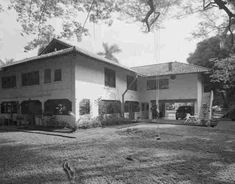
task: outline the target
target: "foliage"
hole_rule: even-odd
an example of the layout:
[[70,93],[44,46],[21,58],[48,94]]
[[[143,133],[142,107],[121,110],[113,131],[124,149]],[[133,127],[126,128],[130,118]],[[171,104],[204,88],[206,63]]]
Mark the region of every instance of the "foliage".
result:
[[233,101],[231,100],[234,98],[235,90],[235,58],[234,56],[223,59],[219,60],[220,59],[215,60],[213,70],[211,76],[210,74],[211,81],[216,87],[215,89],[222,94],[224,101],[224,107],[228,107],[228,106],[232,105]]
[[212,68],[214,65],[214,64],[211,60],[211,59],[216,58],[220,59],[228,57],[230,53],[230,49],[231,45],[229,41],[229,37],[226,41],[224,49],[220,47],[220,40],[219,36],[215,36],[210,38],[209,38],[202,41],[198,43],[195,51],[193,52],[195,53],[191,53],[187,59],[187,62],[191,64],[194,64],[206,67]]
[[235,57],[230,57],[220,60],[215,60],[214,63],[215,63],[213,69],[212,75],[210,76],[212,80],[211,81],[218,84],[219,85],[221,85],[222,89],[226,90],[227,89],[234,88],[235,86]]
[[205,89],[213,89],[215,92],[216,96],[215,96],[217,101],[221,101],[219,96],[222,96],[223,105],[226,107],[230,105],[231,100],[233,97],[232,93],[235,93],[234,86],[234,80],[235,76],[234,71],[234,58],[230,56],[234,53],[234,49],[231,49],[230,37],[227,37],[225,44],[223,48],[220,47],[220,42],[221,38],[218,36],[214,37],[204,40],[198,43],[195,52],[191,54],[187,60],[189,63],[207,67],[211,68],[212,70],[210,75],[205,75],[204,77]]
[[131,120],[118,116],[120,115],[114,114],[110,114],[108,115],[109,114],[100,116],[100,120],[102,125],[102,127],[108,126],[119,125],[131,123],[136,123],[136,121],[129,121]]
[[[67,38],[76,37],[79,42],[83,35],[88,34],[88,30],[85,28],[87,20],[96,23],[100,21],[106,22],[109,26],[112,24],[114,16],[118,16],[121,20],[131,20],[131,22],[136,22],[143,23],[143,28],[149,32],[155,27],[159,27],[161,23],[170,13],[177,17],[180,17],[194,13],[199,13],[203,19],[199,24],[198,29],[193,35],[196,37],[212,36],[210,33],[221,36],[221,44],[228,34],[232,35],[235,22],[234,5],[235,5],[234,1],[228,0],[195,0],[191,1],[185,0],[131,0],[127,1],[121,0],[104,0],[100,1],[96,0],[10,0],[9,9],[15,10],[17,14],[17,21],[21,24],[22,30],[22,35],[29,35],[33,38],[26,47],[25,50],[27,51],[36,47],[44,45],[53,37],[60,38]],[[57,22],[62,26],[60,31],[58,33],[58,27],[52,22]],[[3,4],[7,3],[0,3],[0,11],[3,11]],[[87,15],[85,19],[81,20],[81,14]],[[171,11],[175,6],[178,10]],[[233,42],[233,35],[230,40]],[[9,10],[6,7],[5,11]],[[171,12],[176,12],[175,14]]]
[[96,117],[92,117],[89,115],[85,115],[81,116],[77,123],[76,122],[76,127],[79,129],[85,129],[101,127],[111,126],[118,125],[126,124],[130,123],[134,123],[137,121],[131,121],[128,119],[120,117],[120,115],[118,114],[104,114]]
[[120,53],[121,51],[121,49],[117,46],[119,45],[114,44],[109,46],[108,43],[103,43],[104,52],[98,52],[98,55],[104,56],[104,57],[113,61],[117,63],[118,63],[118,59],[113,55],[116,53]]
[[5,59],[5,62],[0,59],[0,66],[2,66],[14,63],[15,62],[13,58],[9,58],[11,59]]
[[[155,25],[153,25],[158,19],[158,24],[166,16],[172,6],[179,4],[180,0],[132,0],[128,1],[120,0],[104,0],[100,1],[96,0],[10,0],[9,8],[4,11],[11,9],[16,11],[17,15],[17,20],[20,24],[22,28],[22,36],[29,35],[33,38],[25,48],[26,51],[33,49],[39,46],[45,45],[52,37],[61,38],[68,38],[76,37],[79,42],[83,35],[87,35],[88,31],[86,28],[86,24],[87,20],[95,23],[102,21],[110,25],[113,23],[113,16],[119,15],[119,18],[130,19],[135,22],[143,22],[148,31]],[[58,32],[58,26],[52,23],[58,22],[62,27],[60,32]],[[85,19],[81,20],[81,15],[88,15]],[[2,3],[0,3],[0,9],[2,9]]]
[[77,124],[77,128],[81,129],[85,129],[92,128],[101,127],[101,123],[99,117],[92,118],[90,115],[85,115],[81,116],[77,123],[75,124]]
[[5,64],[0,58],[0,66],[3,66]]

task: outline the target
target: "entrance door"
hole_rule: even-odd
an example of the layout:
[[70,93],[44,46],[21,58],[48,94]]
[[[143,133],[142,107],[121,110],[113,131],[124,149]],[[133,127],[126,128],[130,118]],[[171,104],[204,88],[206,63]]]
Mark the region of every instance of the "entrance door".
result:
[[165,103],[163,102],[159,102],[159,111],[160,115],[159,113],[160,118],[165,117]]
[[131,119],[131,120],[135,118],[135,112],[139,112],[139,102],[133,101],[126,101],[125,104],[125,112],[128,112],[129,114],[129,119]]
[[23,101],[21,104],[21,110],[22,114],[26,115],[28,120],[31,125],[34,125],[35,123],[35,116],[37,115],[41,115],[42,113],[42,105],[40,101],[38,100],[26,100],[28,101]]
[[143,118],[144,119],[148,119],[149,117],[149,104],[145,102],[143,103],[141,103],[142,119]]

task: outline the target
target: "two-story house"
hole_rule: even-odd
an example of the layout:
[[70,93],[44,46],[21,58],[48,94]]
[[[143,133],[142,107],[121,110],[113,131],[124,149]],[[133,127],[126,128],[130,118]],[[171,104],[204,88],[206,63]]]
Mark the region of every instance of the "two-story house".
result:
[[195,107],[195,112],[199,113],[203,91],[203,86],[202,75],[209,70],[202,67],[176,62],[129,68],[74,46],[68,44],[54,38],[46,48],[41,51],[38,56],[29,58],[1,67],[0,74],[0,95],[1,111],[0,118],[17,120],[19,117],[25,119],[30,122],[35,123],[35,119],[50,115],[55,115],[57,119],[65,121],[74,122],[79,119],[82,115],[89,114],[94,117],[100,114],[110,114],[123,112],[125,116],[132,119],[137,118],[151,118],[151,114],[150,110],[151,104],[158,102],[162,117],[173,118],[175,109],[182,104],[189,104]]

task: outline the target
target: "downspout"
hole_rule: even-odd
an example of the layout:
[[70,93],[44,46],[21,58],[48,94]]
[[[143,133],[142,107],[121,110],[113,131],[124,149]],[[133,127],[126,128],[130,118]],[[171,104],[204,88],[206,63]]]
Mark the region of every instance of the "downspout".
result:
[[126,90],[123,92],[122,97],[121,112],[121,117],[124,117],[124,111],[125,103],[124,105],[125,99],[125,95],[129,89],[131,86],[132,88],[132,86],[136,81],[138,77],[138,75],[136,75],[134,80],[128,85],[130,86],[127,86]]

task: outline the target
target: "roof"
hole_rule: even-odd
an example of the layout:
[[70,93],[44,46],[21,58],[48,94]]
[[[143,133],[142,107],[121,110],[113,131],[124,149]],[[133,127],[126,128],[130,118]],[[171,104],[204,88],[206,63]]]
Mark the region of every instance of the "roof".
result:
[[208,72],[209,70],[208,68],[196,65],[183,63],[177,62],[170,62],[166,63],[162,63],[150,65],[141,66],[133,67],[131,69],[143,75],[148,76],[160,76],[176,74],[196,73],[198,73]]
[[[8,67],[13,66],[24,63],[31,62],[38,60],[44,59],[67,54],[74,52],[82,55],[96,60],[96,61],[112,65],[129,71],[136,73],[135,71],[125,66],[118,63],[116,63],[111,60],[107,59],[103,57],[78,47],[72,46],[66,43],[68,46],[69,47],[61,50],[55,51],[49,53],[43,54],[44,52],[40,52],[42,53],[38,56],[36,56],[20,60],[13,63],[1,66],[0,69]],[[49,44],[50,45],[54,45],[57,40],[59,44],[65,42],[55,39],[53,39]],[[47,47],[43,50],[45,51],[46,48],[49,48]],[[49,46],[50,48],[51,50],[51,46]]]
[[39,55],[46,54],[50,52],[52,52],[56,50],[60,50],[72,47],[74,46],[63,41],[53,38],[51,42],[43,49],[37,54]]
[[[175,74],[196,73],[204,72],[208,72],[210,70],[207,68],[191,64],[182,63],[178,62],[163,63],[150,65],[141,66],[129,68],[121,64],[113,62],[113,61],[88,51],[75,46],[73,46],[57,39],[53,39],[42,51],[39,56],[36,56],[20,60],[13,63],[2,66],[0,69],[13,66],[24,63],[37,61],[42,59],[54,57],[71,53],[77,53],[86,57],[92,58],[96,61],[108,64],[127,70],[139,74],[137,75],[150,76],[157,76]],[[171,65],[172,70],[168,70],[170,65]],[[56,51],[55,51],[54,47],[60,49]],[[58,46],[62,46],[63,47],[58,47]]]
[[1,66],[0,68],[4,68],[17,65],[19,64],[23,64],[24,63],[33,61],[42,59],[47,58],[49,58],[55,56],[63,55],[69,53],[71,53],[74,49],[75,51],[75,47],[71,47],[71,48],[66,49],[53,52],[47,54],[39,55],[41,56],[36,56],[28,58],[23,59],[18,61],[16,61],[12,63]]

